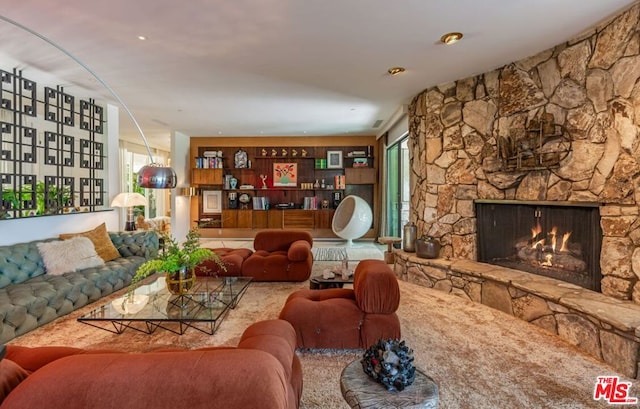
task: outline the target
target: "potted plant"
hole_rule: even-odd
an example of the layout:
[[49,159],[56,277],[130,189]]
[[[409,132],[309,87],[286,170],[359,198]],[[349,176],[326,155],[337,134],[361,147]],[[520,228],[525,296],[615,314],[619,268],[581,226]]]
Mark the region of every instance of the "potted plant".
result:
[[224,272],[226,268],[220,259],[212,250],[200,247],[200,235],[196,227],[190,230],[186,236],[186,241],[180,245],[175,238],[164,232],[160,233],[161,237],[164,242],[164,246],[157,258],[152,260],[147,261],[138,268],[132,280],[130,288],[132,292],[137,283],[154,273],[166,273],[167,287],[172,294],[181,295],[187,293],[193,286],[195,282],[195,267],[204,261],[209,260],[214,260]]

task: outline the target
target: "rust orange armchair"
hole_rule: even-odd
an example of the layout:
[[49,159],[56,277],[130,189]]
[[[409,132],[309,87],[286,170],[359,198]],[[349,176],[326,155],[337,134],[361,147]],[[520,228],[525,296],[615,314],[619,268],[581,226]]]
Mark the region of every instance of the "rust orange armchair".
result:
[[378,340],[391,338],[400,339],[401,334],[399,320],[396,313],[400,299],[399,287],[395,274],[383,260],[363,260],[356,266],[353,289],[298,290],[290,295],[280,313],[280,319],[290,322],[296,331],[297,348],[317,348],[366,349]]
[[298,230],[266,230],[256,233],[254,240],[254,253],[242,263],[242,276],[252,276],[255,281],[306,281],[310,276],[313,263],[313,256],[311,251],[313,240],[310,232]]

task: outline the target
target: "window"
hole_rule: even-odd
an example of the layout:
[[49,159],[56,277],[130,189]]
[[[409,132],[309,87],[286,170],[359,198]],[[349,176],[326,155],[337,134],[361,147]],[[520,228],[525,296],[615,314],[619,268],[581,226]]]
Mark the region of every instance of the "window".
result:
[[[140,168],[150,163],[149,157],[145,147],[141,145],[134,144],[129,142],[121,141],[120,144],[121,166],[121,191],[125,192],[130,191],[141,193],[147,198],[149,205],[138,209],[134,209],[134,217],[143,212],[145,218],[152,218],[170,215],[170,189],[148,189],[142,188],[137,185],[137,173]],[[155,161],[163,164],[168,163],[168,152],[160,151],[153,152]]]

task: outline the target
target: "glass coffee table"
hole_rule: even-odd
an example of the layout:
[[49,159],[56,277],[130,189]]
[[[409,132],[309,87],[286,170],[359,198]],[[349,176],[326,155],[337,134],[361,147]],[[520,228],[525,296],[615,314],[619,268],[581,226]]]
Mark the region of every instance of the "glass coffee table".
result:
[[165,278],[162,276],[138,287],[131,296],[125,295],[94,309],[78,318],[79,322],[118,334],[130,329],[150,334],[159,328],[181,335],[191,328],[207,334],[213,335],[228,312],[236,307],[239,301],[246,291],[252,279],[251,277],[198,277],[195,285],[188,294],[178,296],[170,293],[166,287]]

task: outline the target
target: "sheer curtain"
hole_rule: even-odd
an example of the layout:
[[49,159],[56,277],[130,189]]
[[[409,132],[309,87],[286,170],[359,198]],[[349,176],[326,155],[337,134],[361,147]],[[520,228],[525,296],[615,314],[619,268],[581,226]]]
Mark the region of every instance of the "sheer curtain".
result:
[[[147,198],[149,205],[144,208],[144,212],[145,218],[153,218],[163,216],[170,216],[170,189],[148,189],[142,188],[137,185],[137,172],[143,166],[149,164],[150,160],[146,148],[142,145],[120,140],[120,191],[125,192],[139,192]],[[169,152],[155,149],[152,149],[154,160],[164,166],[170,165]]]

